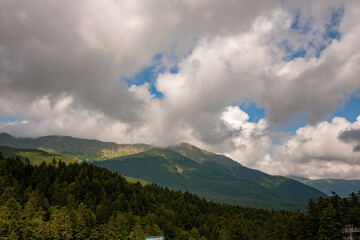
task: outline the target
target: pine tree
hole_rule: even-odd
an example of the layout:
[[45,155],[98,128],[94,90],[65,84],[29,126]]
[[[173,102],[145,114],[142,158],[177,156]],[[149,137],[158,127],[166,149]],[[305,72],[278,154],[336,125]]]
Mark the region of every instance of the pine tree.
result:
[[322,212],[320,216],[320,220],[319,235],[321,239],[335,240],[343,238],[342,237],[341,231],[342,229],[342,225],[339,220],[338,221],[339,216],[336,211],[332,204],[330,203],[327,208],[325,208]]

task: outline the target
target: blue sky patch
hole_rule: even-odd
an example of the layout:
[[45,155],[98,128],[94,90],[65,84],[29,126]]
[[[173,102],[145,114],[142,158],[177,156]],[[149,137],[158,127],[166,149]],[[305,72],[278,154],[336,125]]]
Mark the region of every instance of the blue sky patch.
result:
[[286,62],[292,61],[293,59],[298,58],[304,58],[306,54],[306,50],[304,48],[294,49],[288,42],[284,42],[283,45],[287,53],[287,54],[282,60]]
[[290,29],[294,30],[301,34],[307,34],[310,30],[311,32],[311,25],[312,19],[310,18],[305,20],[305,22],[302,21],[301,16],[301,11],[299,10],[298,9],[295,13],[294,19],[292,23],[291,24]]
[[293,119],[288,123],[284,125],[279,126],[276,130],[278,132],[285,132],[290,133],[293,135],[295,135],[296,131],[298,128],[306,126],[308,124],[307,122],[307,118],[305,114],[303,114]]
[[266,112],[265,108],[258,108],[256,102],[252,100],[247,100],[245,101],[239,105],[238,105],[240,108],[241,109],[249,115],[249,122],[257,122],[261,119],[266,117]]
[[321,34],[320,37],[323,40],[322,43],[310,41],[306,43],[304,42],[303,46],[294,46],[287,40],[279,44],[279,48],[283,49],[285,52],[285,56],[282,60],[286,62],[291,61],[296,58],[305,58],[308,52],[315,53],[314,57],[319,58],[322,51],[325,50],[328,45],[331,44],[332,40],[341,40],[341,34],[339,30],[340,24],[343,18],[344,14],[344,8],[343,7],[331,10],[329,21],[325,24],[323,33],[316,30],[312,30],[312,24],[313,20],[311,16],[307,19],[304,19],[302,14],[300,10],[295,11],[293,21],[290,26],[290,30],[295,34],[304,35],[308,34],[312,34],[316,40],[316,35]]
[[330,119],[337,116],[346,118],[348,121],[352,122],[356,121],[356,119],[360,114],[360,98],[359,93],[360,95],[360,88],[357,92],[348,96],[350,98],[343,104],[339,103],[339,105],[343,105],[342,106],[338,108],[335,112],[328,117]]
[[17,116],[6,116],[8,117],[4,117],[0,118],[0,122],[10,123],[11,122],[21,121],[22,119]]
[[[164,73],[166,69],[162,64],[161,61],[163,56],[164,55],[160,53],[155,55],[152,60],[152,64],[149,66],[143,68],[137,73],[132,77],[128,78],[127,77],[123,77],[120,79],[126,82],[127,82],[129,87],[134,84],[138,86],[142,85],[145,83],[149,83],[149,92],[157,98],[161,99],[163,98],[163,94],[156,89],[155,82],[159,74]],[[176,69],[172,71],[177,71],[177,69]]]
[[343,7],[338,9],[333,9],[330,20],[326,25],[325,27],[326,29],[326,33],[325,38],[328,39],[335,39],[340,40],[340,36],[341,37],[339,30],[338,32],[339,27],[344,15],[344,9]]

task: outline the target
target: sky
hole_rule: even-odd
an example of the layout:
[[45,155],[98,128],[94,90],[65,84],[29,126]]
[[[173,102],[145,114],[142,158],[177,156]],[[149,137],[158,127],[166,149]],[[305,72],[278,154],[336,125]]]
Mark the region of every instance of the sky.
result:
[[339,178],[352,179],[360,177],[360,24],[360,2],[356,0],[321,0],[317,1],[267,0],[228,0],[224,1],[206,0],[99,0],[58,1],[38,0],[0,0],[0,132],[6,132],[17,137],[35,137],[47,135],[65,135],[124,143],[146,143],[158,146],[166,146],[187,142],[212,152],[227,155],[245,166],[278,175],[295,175],[313,178]]

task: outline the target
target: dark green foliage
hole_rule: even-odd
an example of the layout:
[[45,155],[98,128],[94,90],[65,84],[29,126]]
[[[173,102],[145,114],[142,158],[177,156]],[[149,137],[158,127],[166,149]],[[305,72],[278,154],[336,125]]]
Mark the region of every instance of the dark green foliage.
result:
[[197,240],[268,239],[341,239],[341,230],[345,224],[359,224],[359,211],[360,203],[358,194],[353,194],[347,199],[342,199],[335,195],[329,198],[320,198],[309,203],[309,213],[267,210],[242,207],[209,202],[202,198],[188,192],[183,193],[151,184],[145,185],[130,183],[117,173],[86,163],[76,163],[66,164],[62,162],[56,162],[49,164],[32,165],[18,158],[4,158],[0,153],[0,239],[136,239],[143,239],[147,236],[165,235],[166,239],[180,240],[185,239]]

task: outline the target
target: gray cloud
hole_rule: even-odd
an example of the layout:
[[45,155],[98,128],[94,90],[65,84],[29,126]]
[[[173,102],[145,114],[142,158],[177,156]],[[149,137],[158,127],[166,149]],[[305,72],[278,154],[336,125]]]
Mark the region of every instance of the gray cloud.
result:
[[351,130],[347,130],[340,133],[339,134],[338,138],[342,141],[346,142],[347,143],[354,143],[356,144],[353,149],[354,152],[359,152],[360,150],[360,129],[349,129]]
[[360,145],[356,145],[354,148],[354,152],[359,152],[360,150]]
[[[1,0],[0,27],[0,74],[1,94],[5,100],[16,94],[16,108],[24,108],[17,111],[23,117],[32,117],[24,113],[28,104],[45,95],[56,98],[65,93],[74,96],[75,103],[87,109],[98,110],[115,119],[127,122],[142,120],[142,113],[147,106],[132,95],[128,90],[127,83],[120,80],[121,76],[131,76],[145,66],[149,65],[153,56],[159,52],[170,51],[175,44],[176,54],[180,57],[194,47],[197,38],[220,34],[227,34],[244,30],[257,15],[277,1],[261,1],[262,4],[255,4],[251,1],[220,3],[216,1],[175,1],[171,2],[159,0],[150,3],[131,1],[80,1],[70,4],[63,2],[52,2],[37,0],[32,2]],[[0,114],[7,115],[8,111]]]
[[[141,107],[140,103],[134,100],[128,91],[126,83],[117,80],[121,71],[120,65],[114,54],[89,47],[80,36],[79,31],[81,27],[81,18],[84,17],[83,6],[84,2],[80,1],[73,4],[65,4],[60,2],[34,1],[33,3],[25,2],[1,1],[2,8],[0,23],[0,47],[1,51],[0,64],[0,71],[1,93],[2,97],[7,98],[12,95],[16,96],[15,102],[20,103],[26,109],[26,105],[45,95],[55,98],[54,102],[63,92],[75,96],[75,101],[86,108],[99,109],[110,116],[119,117],[126,121],[132,120],[136,117],[134,109]],[[31,117],[23,108],[20,112],[23,117]],[[119,67],[120,71],[114,68],[114,64]]]
[[352,129],[344,131],[339,134],[339,139],[346,142],[353,142],[360,143],[360,129]]
[[[336,108],[338,102],[359,88],[360,63],[358,43],[360,30],[355,23],[359,18],[359,3],[355,1],[282,1],[270,0],[223,1],[165,0],[143,1],[126,0],[112,1],[79,0],[75,2],[36,0],[30,2],[25,0],[0,0],[0,117],[16,116],[27,121],[17,121],[0,124],[0,130],[9,132],[18,136],[32,136],[52,134],[70,135],[122,142],[141,142],[166,145],[187,141],[216,152],[228,154],[251,167],[267,158],[275,134],[270,132],[271,128],[288,122],[300,115],[306,115],[313,125]],[[159,62],[165,66],[177,64],[179,71],[175,73],[165,72],[158,76],[155,83],[157,90],[163,93],[164,99],[154,99],[150,93],[147,84],[129,87],[127,83],[121,80],[124,76],[130,78],[143,68],[151,65],[154,54],[162,53],[163,57]],[[338,27],[341,34],[341,40],[326,41],[327,47],[317,59],[309,43],[320,45],[324,43],[323,35],[332,10],[344,6],[345,10],[343,20]],[[247,121],[240,109],[231,109],[236,113],[231,121],[222,120],[223,113],[229,110],[228,106],[243,102],[244,98],[254,100],[258,106],[266,109],[267,118],[254,123]],[[307,56],[287,62],[282,61],[288,54],[280,44],[287,41],[291,43],[295,49],[306,48]],[[311,19],[311,31],[305,34],[290,29],[295,13],[301,9],[300,25]],[[313,155],[315,160],[333,156],[322,153]],[[307,156],[299,156],[300,162],[311,161]],[[306,145],[303,138],[298,140],[301,145]],[[336,159],[348,159],[340,157],[334,153]]]

